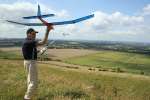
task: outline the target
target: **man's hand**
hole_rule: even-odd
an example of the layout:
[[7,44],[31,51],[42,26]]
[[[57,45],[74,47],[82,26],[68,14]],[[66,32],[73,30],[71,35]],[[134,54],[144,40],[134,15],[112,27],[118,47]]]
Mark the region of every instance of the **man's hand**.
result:
[[47,26],[47,27],[44,39],[43,40],[38,42],[38,46],[43,45],[47,42],[49,33],[51,29],[52,30],[53,29],[53,25],[48,23],[46,26]]
[[47,30],[48,32],[53,29],[54,29],[52,24],[48,24],[47,26]]

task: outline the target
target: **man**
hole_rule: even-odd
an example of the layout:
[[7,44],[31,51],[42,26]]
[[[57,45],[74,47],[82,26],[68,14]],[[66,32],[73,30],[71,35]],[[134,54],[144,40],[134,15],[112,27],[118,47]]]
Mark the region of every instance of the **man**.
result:
[[26,38],[22,48],[22,51],[24,59],[24,66],[26,70],[27,74],[27,91],[24,97],[24,100],[30,100],[33,96],[36,91],[38,82],[38,78],[37,65],[37,46],[44,45],[47,41],[49,33],[53,28],[53,26],[52,25],[48,25],[46,31],[44,39],[41,41],[37,41],[35,40],[36,36],[36,32],[37,34],[38,32],[31,28],[28,29],[26,33],[27,34],[27,38]]

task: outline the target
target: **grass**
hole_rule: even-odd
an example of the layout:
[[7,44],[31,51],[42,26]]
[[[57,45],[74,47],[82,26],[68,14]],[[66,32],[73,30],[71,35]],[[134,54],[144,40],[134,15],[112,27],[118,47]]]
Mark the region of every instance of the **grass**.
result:
[[0,59],[4,59],[15,60],[19,60],[23,59],[22,55],[21,55],[20,51],[14,51],[16,52],[12,51],[4,51],[0,50]]
[[127,71],[125,72],[135,73],[139,74],[143,72],[143,74],[148,75],[150,75],[150,56],[141,54],[129,53],[122,52],[108,51],[100,51],[99,53],[93,54],[88,55],[84,56],[77,57],[66,59],[63,61],[65,62],[73,64],[83,65],[91,67],[104,68],[108,68],[108,69],[110,68],[112,69],[117,68],[115,69],[120,68],[122,70]]
[[[102,75],[96,73],[82,72],[71,71],[46,64],[39,64],[39,77],[38,100],[91,100],[149,100],[150,98],[150,80],[148,79],[142,79],[127,77],[121,78],[121,77]],[[26,90],[26,78],[23,66],[23,61],[13,60],[0,60],[1,65],[0,66],[0,100],[21,100]]]
[[[38,93],[37,100],[150,100],[150,78],[143,78],[147,76],[137,77],[131,77],[135,75],[131,75],[124,77],[119,77],[120,74],[114,75],[106,75],[110,73],[103,74],[81,71],[78,69],[70,70],[66,68],[60,68],[54,65],[39,63],[38,70],[39,68],[39,78]],[[119,70],[125,70],[132,73],[138,73],[142,71],[148,75],[149,75],[150,71],[150,61],[149,63],[150,56],[138,54],[130,53],[117,52],[107,51],[100,51],[99,53],[78,57],[68,58],[70,59],[64,59],[65,62],[70,63],[95,67],[100,68],[116,68]],[[17,52],[10,52],[0,51],[0,100],[22,100],[23,97],[26,90],[26,75],[23,66],[22,55]]]
[[[63,60],[64,62],[73,64],[89,66],[90,67],[96,67],[101,69],[99,70],[106,70],[111,69],[116,71],[117,73],[119,68],[120,71],[126,72],[139,74],[150,75],[150,61],[149,63],[150,56],[148,55],[141,54],[129,53],[122,52],[108,51],[99,51],[98,53],[86,55],[84,56],[79,56],[66,59]],[[23,59],[21,53],[18,51],[13,52],[3,51],[0,50],[0,59],[18,60],[19,60]]]

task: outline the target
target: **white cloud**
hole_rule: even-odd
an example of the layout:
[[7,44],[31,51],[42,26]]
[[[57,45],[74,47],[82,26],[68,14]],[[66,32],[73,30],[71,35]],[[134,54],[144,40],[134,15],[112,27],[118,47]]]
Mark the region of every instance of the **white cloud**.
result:
[[143,8],[143,14],[146,15],[150,15],[150,4],[149,4]]
[[21,19],[22,16],[26,16],[34,14],[36,10],[35,9],[35,5],[32,4],[27,2],[26,3],[24,2],[19,3],[17,2],[18,3],[8,4],[0,4],[0,14],[1,12],[0,18],[3,19],[12,19],[16,20]]
[[98,12],[95,12],[95,17],[86,23],[88,27],[89,26],[94,28],[92,29],[98,32],[102,31],[102,30],[106,32],[111,30],[111,31],[115,30],[119,30],[123,28],[131,28],[132,26],[136,26],[142,24],[143,24],[144,20],[145,19],[141,16],[131,16],[125,15],[119,12],[115,12],[111,14],[108,14],[100,11],[96,11]]
[[[17,37],[22,37],[26,35],[20,35],[22,34],[26,33],[25,32],[28,27],[19,25],[12,24],[5,21],[6,20],[12,20],[20,22],[31,22],[31,20],[25,20],[21,17],[28,16],[36,15],[37,13],[37,4],[35,4],[28,2],[24,2],[18,1],[20,2],[16,2],[11,4],[0,4],[0,37],[12,37],[16,36]],[[44,14],[48,13],[52,13],[56,14],[58,18],[60,17],[64,18],[69,16],[68,12],[65,10],[56,11],[51,9],[51,8],[44,5],[45,4],[40,4],[42,13]],[[39,30],[41,31],[46,30],[41,28],[43,27],[36,27],[38,31]],[[38,20],[32,20],[32,22],[41,22]]]
[[[119,40],[134,41],[149,41],[148,37],[147,37],[150,32],[150,27],[149,29],[150,23],[150,19],[142,15],[143,14],[142,10],[141,13],[138,15],[130,15],[124,14],[120,12],[116,11],[117,12],[111,13],[111,14],[100,11],[97,11],[94,13],[95,15],[96,16],[88,21],[86,21],[83,27],[78,29],[80,33],[78,33],[79,35],[82,34],[81,37],[86,37],[86,39],[91,39],[108,40]],[[147,39],[145,40],[144,40],[144,36]],[[138,38],[142,38],[141,40]],[[87,36],[88,35],[90,36]]]
[[[95,14],[95,17],[84,22],[83,21],[81,26],[78,25],[80,24],[74,25],[73,26],[74,31],[73,29],[71,32],[72,26],[64,26],[59,29],[59,32],[68,32],[72,33],[71,37],[69,37],[73,39],[98,40],[113,40],[134,41],[149,41],[149,37],[148,34],[150,33],[150,29],[149,27],[150,23],[147,22],[150,22],[149,18],[147,18],[141,14],[143,14],[143,10],[139,15],[128,15],[121,12],[116,11],[116,12],[109,14],[111,13],[108,13],[100,11],[97,11],[93,14]],[[146,40],[143,39],[145,38]]]
[[58,13],[56,13],[56,17],[57,16],[61,18],[65,18],[70,17],[69,13],[65,10],[62,10]]
[[[55,30],[51,32],[54,33],[54,37],[59,37],[64,38],[61,33],[67,33],[71,34],[67,37],[70,39],[91,39],[112,40],[119,40],[123,40],[127,38],[128,39],[138,39],[141,37],[147,36],[147,42],[148,40],[148,33],[150,33],[150,27],[149,29],[150,24],[150,20],[148,16],[150,15],[150,4],[141,9],[141,10],[140,14],[136,15],[132,14],[133,15],[128,15],[121,12],[115,11],[117,12],[109,13],[103,12],[99,10],[99,11],[94,12],[95,16],[95,17],[87,21],[83,22],[80,24],[68,25],[55,27]],[[21,26],[2,22],[2,20],[9,19],[9,20],[24,21],[21,17],[23,16],[27,16],[34,15],[37,13],[37,4],[35,4],[28,2],[14,2],[16,3],[8,4],[0,4],[0,17],[1,21],[0,26],[0,37],[12,37],[14,36],[23,37],[26,35],[23,35],[28,27]],[[57,15],[56,20],[56,21],[60,20],[60,17],[63,21],[65,17],[66,18],[70,17],[69,13],[66,9],[58,11],[54,10],[48,6],[41,4],[41,7],[43,14],[49,13],[53,13]],[[46,28],[40,27],[34,27],[41,32],[44,32]],[[37,35],[41,38],[44,34]],[[31,22],[40,22],[37,20],[35,20]],[[51,18],[51,22],[53,19],[55,18]]]

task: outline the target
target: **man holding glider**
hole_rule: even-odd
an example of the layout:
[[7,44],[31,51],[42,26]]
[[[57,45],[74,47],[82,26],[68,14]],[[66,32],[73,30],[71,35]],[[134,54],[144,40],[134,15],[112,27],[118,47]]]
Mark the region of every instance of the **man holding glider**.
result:
[[53,28],[54,25],[58,25],[73,24],[89,19],[95,16],[94,15],[94,14],[82,17],[77,19],[65,21],[57,22],[50,22],[50,23],[42,19],[42,18],[51,17],[55,16],[55,14],[46,14],[42,15],[41,13],[40,6],[39,4],[38,7],[37,16],[32,16],[22,17],[25,19],[34,19],[38,18],[42,23],[26,23],[13,21],[7,20],[5,21],[12,23],[21,25],[30,26],[47,26],[47,27],[44,39],[43,40],[38,42],[38,41],[35,40],[36,36],[36,32],[37,34],[38,32],[31,28],[28,29],[26,33],[27,35],[27,37],[24,42],[22,49],[22,51],[24,59],[24,64],[27,74],[27,91],[24,97],[25,100],[30,100],[32,98],[33,94],[35,91],[37,87],[37,46],[44,45],[47,41],[49,33]]
[[39,33],[32,28],[29,28],[26,33],[27,34],[27,38],[26,38],[22,47],[22,51],[24,59],[24,66],[26,70],[27,74],[27,90],[24,97],[24,100],[31,100],[31,99],[36,91],[38,83],[38,79],[37,64],[37,46],[39,46],[43,45],[47,42],[49,33],[53,28],[53,26],[49,24],[50,25],[46,25],[47,27],[44,39],[42,41],[38,41],[34,40],[36,39],[36,33]]

